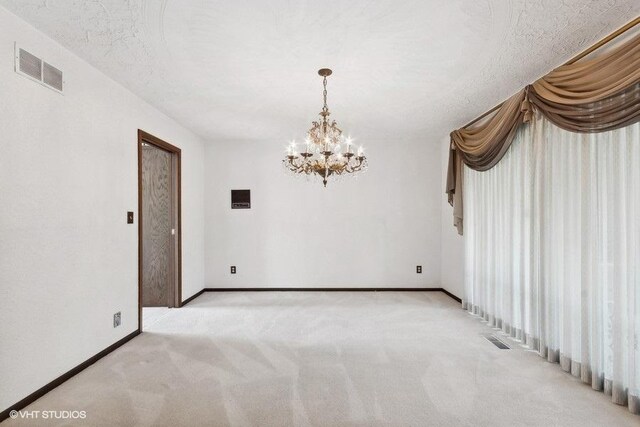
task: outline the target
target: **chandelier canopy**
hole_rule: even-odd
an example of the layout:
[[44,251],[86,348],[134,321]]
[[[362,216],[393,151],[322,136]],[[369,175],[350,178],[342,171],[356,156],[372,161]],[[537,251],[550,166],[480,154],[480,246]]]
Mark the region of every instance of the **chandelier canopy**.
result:
[[293,173],[309,175],[316,174],[322,178],[326,188],[328,178],[333,175],[338,176],[355,173],[367,168],[367,160],[362,146],[358,147],[357,154],[353,152],[353,140],[349,137],[344,137],[335,120],[330,122],[328,118],[330,114],[327,104],[327,77],[332,74],[332,70],[324,68],[318,71],[319,75],[323,77],[323,96],[324,102],[319,121],[313,121],[305,139],[303,152],[298,152],[295,141],[291,142],[287,149],[287,154],[283,162],[286,168]]

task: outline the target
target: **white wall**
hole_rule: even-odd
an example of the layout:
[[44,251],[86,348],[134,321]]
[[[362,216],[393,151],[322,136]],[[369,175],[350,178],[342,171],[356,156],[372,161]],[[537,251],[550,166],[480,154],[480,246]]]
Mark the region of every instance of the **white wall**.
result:
[[[206,221],[206,287],[439,287],[441,232],[441,207],[438,201],[441,193],[440,160],[439,147],[423,141],[366,141],[366,152],[370,162],[370,169],[358,178],[348,177],[339,183],[331,179],[325,189],[319,177],[310,177],[311,182],[287,175],[281,165],[286,141],[228,142],[207,144],[205,165]],[[230,189],[251,189],[252,205],[251,210],[230,210]],[[231,275],[228,268],[237,265],[237,275]],[[423,265],[423,274],[416,274],[416,265]]]
[[[204,287],[203,145],[200,139],[13,15],[0,7],[0,244],[0,410],[5,409],[57,377],[135,330],[137,326],[137,130],[142,129],[183,148],[183,297],[187,298]],[[66,83],[64,97],[14,72],[14,40],[64,71]],[[113,329],[111,316],[118,311],[122,312],[123,326]],[[126,225],[126,210],[136,211],[136,225]]]
[[464,244],[464,238],[458,234],[457,230],[453,225],[453,212],[452,208],[448,203],[445,191],[447,172],[450,141],[448,137],[440,144],[441,150],[441,168],[442,174],[441,193],[440,197],[442,210],[441,255],[440,281],[443,288],[462,299],[464,290],[464,257],[465,253]]

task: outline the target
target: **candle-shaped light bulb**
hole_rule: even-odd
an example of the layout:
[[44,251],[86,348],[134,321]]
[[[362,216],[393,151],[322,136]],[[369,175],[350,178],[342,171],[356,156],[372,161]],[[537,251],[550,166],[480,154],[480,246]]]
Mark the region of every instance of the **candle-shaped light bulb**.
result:
[[347,153],[351,153],[351,149],[353,142],[352,138],[350,136],[348,137],[347,137],[345,141],[347,150]]
[[330,145],[329,147],[330,141],[330,140],[328,136],[325,136],[323,146],[321,151],[325,152],[329,150],[330,150]]
[[359,146],[357,154],[359,157],[362,156],[363,156],[364,149],[363,146]]

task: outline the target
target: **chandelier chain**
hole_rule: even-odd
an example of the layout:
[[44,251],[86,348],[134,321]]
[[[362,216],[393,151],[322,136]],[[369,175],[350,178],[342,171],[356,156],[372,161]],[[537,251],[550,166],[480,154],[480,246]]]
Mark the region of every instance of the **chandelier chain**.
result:
[[324,86],[323,94],[324,102],[323,111],[328,111],[327,100],[327,78],[328,77],[324,76],[323,81],[323,88]]

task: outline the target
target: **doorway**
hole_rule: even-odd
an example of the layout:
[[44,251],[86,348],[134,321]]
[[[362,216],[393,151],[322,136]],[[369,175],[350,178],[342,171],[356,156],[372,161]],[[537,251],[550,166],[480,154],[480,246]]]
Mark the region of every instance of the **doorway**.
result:
[[138,265],[139,281],[139,317],[138,321],[139,331],[143,331],[143,324],[148,326],[168,313],[169,308],[180,307],[182,302],[181,263],[181,150],[170,144],[139,129],[138,134],[138,210],[139,214],[138,229],[139,261]]

